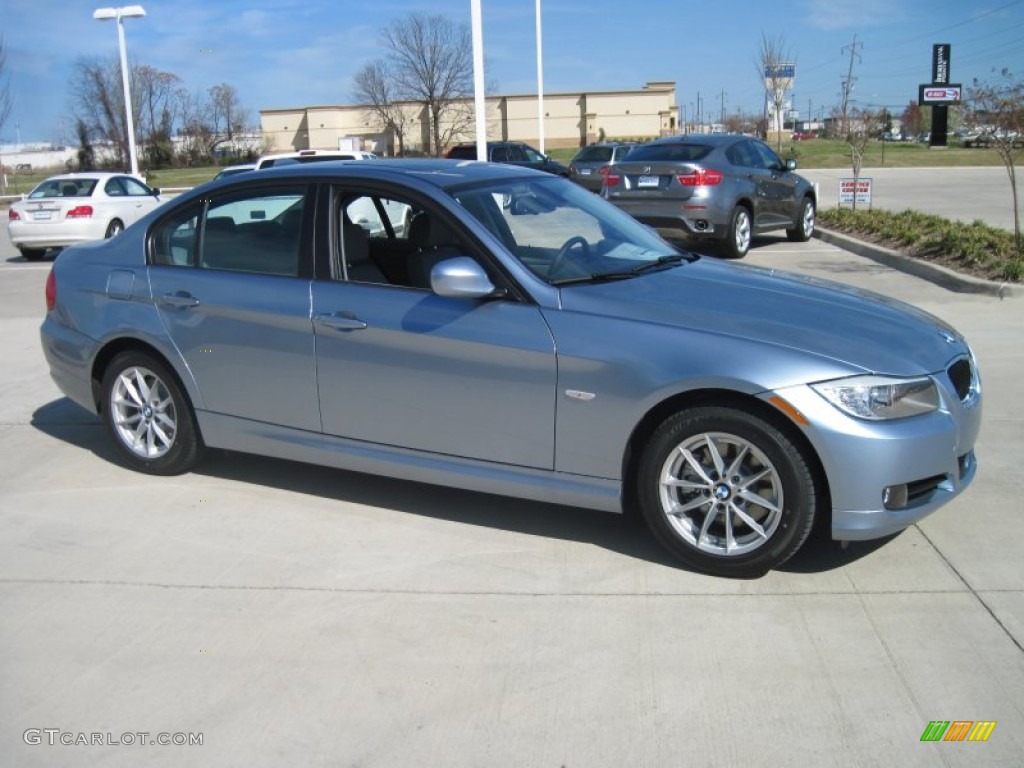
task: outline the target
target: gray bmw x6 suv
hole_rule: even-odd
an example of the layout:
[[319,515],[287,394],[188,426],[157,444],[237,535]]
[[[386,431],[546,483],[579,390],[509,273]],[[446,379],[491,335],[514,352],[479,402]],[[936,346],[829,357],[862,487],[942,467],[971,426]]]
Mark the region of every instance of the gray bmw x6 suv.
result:
[[740,258],[747,253],[754,235],[773,230],[785,229],[790,240],[805,241],[812,236],[815,224],[816,198],[814,188],[807,180],[795,173],[796,161],[783,161],[764,142],[741,135],[727,134],[698,135],[693,134],[656,140],[633,148],[626,160],[611,167],[605,177],[602,195],[638,220],[659,229],[681,230],[690,236],[720,241],[729,257]]

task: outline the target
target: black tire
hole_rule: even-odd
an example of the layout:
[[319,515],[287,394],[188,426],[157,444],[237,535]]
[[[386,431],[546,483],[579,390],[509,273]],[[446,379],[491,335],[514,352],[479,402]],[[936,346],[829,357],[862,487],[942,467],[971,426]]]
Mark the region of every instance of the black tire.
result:
[[[204,449],[190,401],[183,391],[175,375],[161,361],[141,351],[126,351],[115,356],[105,370],[102,385],[102,416],[116,448],[127,464],[137,470],[156,475],[174,475],[186,472],[200,460]],[[141,390],[143,384],[148,391],[148,395]],[[132,438],[133,424],[137,426]]]
[[21,254],[24,259],[28,261],[37,261],[43,259],[46,253],[46,249],[19,248]]
[[121,233],[124,229],[124,224],[118,219],[114,219],[109,224],[104,235],[105,239],[109,239]]
[[811,239],[813,235],[816,221],[816,211],[814,202],[810,197],[805,197],[802,202],[800,208],[800,213],[795,227],[786,230],[788,240],[792,242],[805,242]]
[[744,257],[749,251],[753,233],[753,225],[750,212],[745,206],[740,205],[735,207],[731,215],[726,237],[723,244],[725,253],[729,258],[739,259]]
[[[776,426],[751,413],[731,407],[707,406],[680,412],[664,421],[651,437],[641,456],[637,478],[637,496],[645,521],[657,540],[674,556],[689,567],[714,575],[746,578],[759,576],[789,559],[809,537],[814,521],[818,491],[809,461],[800,447]],[[725,476],[715,468],[711,445],[720,458],[723,470],[734,469]],[[661,482],[669,478],[685,487]],[[731,531],[731,549],[727,542]]]

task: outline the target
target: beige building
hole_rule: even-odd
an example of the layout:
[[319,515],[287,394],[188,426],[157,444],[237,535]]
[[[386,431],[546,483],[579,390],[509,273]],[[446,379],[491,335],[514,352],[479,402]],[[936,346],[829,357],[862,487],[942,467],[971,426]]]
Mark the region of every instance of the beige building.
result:
[[[677,133],[680,128],[674,81],[648,82],[642,89],[627,91],[599,91],[544,94],[545,147],[578,147],[604,139],[648,139]],[[260,110],[262,135],[272,151],[311,149],[366,149],[382,155],[393,155],[398,145],[390,131],[384,132],[372,111],[362,106],[314,106],[288,109]],[[487,102],[488,139],[523,141],[534,145],[538,144],[538,102],[536,94],[489,96]],[[475,139],[472,99],[457,103],[452,115],[441,125],[442,141],[446,146]],[[404,147],[406,152],[425,152],[428,146],[429,128],[426,110],[421,104],[402,103],[406,124]]]

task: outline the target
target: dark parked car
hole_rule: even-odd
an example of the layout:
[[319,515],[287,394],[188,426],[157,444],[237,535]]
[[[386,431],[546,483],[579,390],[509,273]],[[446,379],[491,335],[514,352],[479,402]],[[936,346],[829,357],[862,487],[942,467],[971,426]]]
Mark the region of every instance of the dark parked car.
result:
[[581,148],[572,159],[569,166],[569,177],[574,181],[593,192],[600,192],[603,185],[604,177],[611,165],[624,159],[629,152],[637,144],[622,142],[603,142],[594,144]]
[[[804,544],[817,518],[839,540],[877,538],[906,528],[958,495],[975,477],[974,447],[981,419],[980,382],[971,349],[956,331],[921,310],[844,287],[682,253],[637,221],[572,182],[526,169],[483,163],[397,160],[386,162],[324,162],[239,174],[180,195],[111,240],[68,248],[57,258],[47,280],[42,345],[54,381],[74,402],[101,416],[118,454],[131,468],[155,474],[183,473],[196,465],[206,447],[237,450],[399,478],[614,512],[637,507],[667,550],[692,567],[725,575],[756,575],[785,561]],[[372,209],[380,216],[372,231],[354,221]]]
[[[519,142],[499,141],[501,142],[487,142],[488,162],[508,164],[531,168],[555,175],[567,177],[570,169],[560,163],[541,153],[530,145]],[[477,160],[477,147],[475,143],[464,143],[452,147],[445,156],[450,159],[469,160]]]
[[763,142],[742,135],[722,134],[703,135],[693,134],[656,140],[634,148],[624,161],[613,166],[606,175],[602,195],[639,220],[656,228],[681,231],[690,236],[715,240],[722,244],[730,257],[739,258],[748,253],[753,235],[783,228],[792,241],[806,241],[812,236],[815,224],[816,198],[813,185],[795,172],[796,160],[784,162]]

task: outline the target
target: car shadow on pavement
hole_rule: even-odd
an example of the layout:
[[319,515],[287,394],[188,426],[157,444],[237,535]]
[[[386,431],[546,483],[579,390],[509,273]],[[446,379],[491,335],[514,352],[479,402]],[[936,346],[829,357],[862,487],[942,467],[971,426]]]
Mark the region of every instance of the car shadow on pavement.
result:
[[[590,544],[620,554],[672,568],[688,570],[663,551],[648,532],[639,513],[632,509],[621,515],[556,504],[531,501],[397,479],[212,448],[192,474],[371,507],[377,507],[467,525]],[[32,415],[31,425],[48,436],[90,451],[101,460],[120,465],[119,458],[100,419],[64,397],[39,407]],[[809,574],[831,570],[858,559],[876,548],[875,542],[855,543],[845,550],[816,531],[808,545],[778,570]]]

